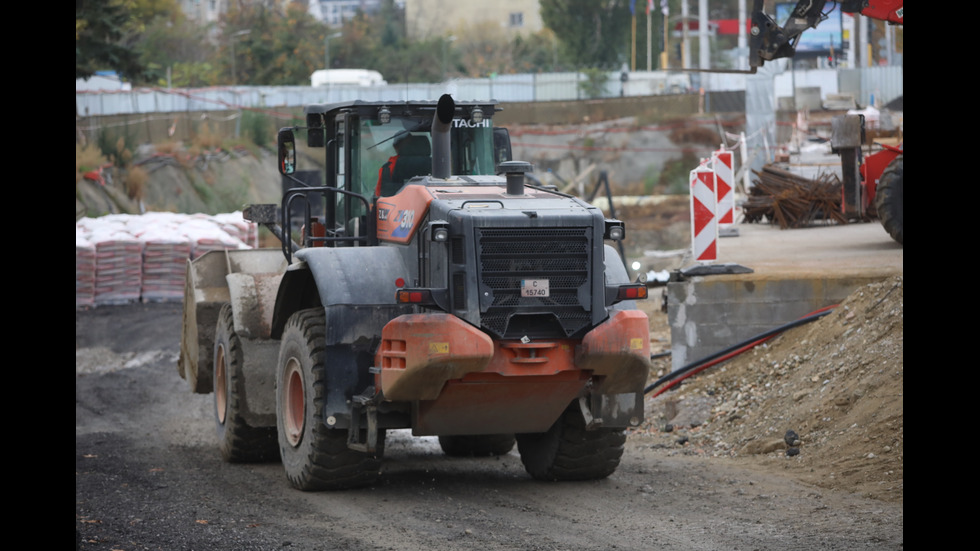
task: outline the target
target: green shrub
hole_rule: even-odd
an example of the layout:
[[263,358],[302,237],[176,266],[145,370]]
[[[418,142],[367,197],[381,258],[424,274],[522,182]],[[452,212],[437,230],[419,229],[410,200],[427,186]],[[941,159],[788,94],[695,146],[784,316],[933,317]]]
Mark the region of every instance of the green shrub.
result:
[[263,113],[247,110],[242,112],[242,131],[243,135],[260,148],[264,148],[268,146],[270,141],[270,124],[269,117]]
[[579,82],[579,88],[586,97],[590,99],[595,99],[601,97],[605,89],[609,76],[607,72],[597,68],[583,69],[582,73],[586,76],[586,80]]
[[121,132],[115,131],[105,128],[100,130],[97,137],[97,145],[103,156],[108,159],[117,167],[121,168],[127,166],[132,159],[133,153],[137,147],[136,140],[130,132],[124,127]]

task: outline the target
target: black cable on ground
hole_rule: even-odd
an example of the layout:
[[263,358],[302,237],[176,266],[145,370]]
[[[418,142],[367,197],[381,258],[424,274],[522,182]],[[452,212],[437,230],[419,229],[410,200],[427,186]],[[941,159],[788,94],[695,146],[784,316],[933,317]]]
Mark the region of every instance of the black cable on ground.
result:
[[724,361],[754,347],[779,334],[789,329],[812,322],[832,312],[836,305],[822,309],[799,319],[768,331],[682,367],[664,376],[647,386],[644,390],[644,396],[665,382],[673,382],[653,396],[658,395],[682,380],[711,366]]

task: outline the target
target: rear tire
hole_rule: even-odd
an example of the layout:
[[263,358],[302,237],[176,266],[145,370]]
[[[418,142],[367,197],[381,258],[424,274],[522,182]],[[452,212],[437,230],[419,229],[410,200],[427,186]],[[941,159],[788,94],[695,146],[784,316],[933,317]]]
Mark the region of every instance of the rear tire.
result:
[[242,348],[240,340],[234,329],[231,304],[224,304],[220,311],[215,331],[213,382],[216,426],[219,440],[219,449],[224,460],[228,462],[261,462],[278,460],[279,454],[275,427],[251,427],[242,416],[244,405],[244,382]]
[[440,436],[439,443],[444,453],[449,456],[458,457],[466,457],[471,456],[480,457],[505,455],[513,449],[516,440],[514,435],[508,434],[500,434],[498,435],[462,435]]
[[280,453],[288,481],[293,487],[305,491],[336,490],[369,485],[375,482],[379,476],[384,443],[384,430],[378,433],[377,453],[372,454],[351,450],[348,446],[348,431],[343,429],[329,429],[325,423],[323,413],[327,397],[328,377],[326,365],[327,359],[325,340],[325,316],[321,308],[298,311],[287,321],[281,341],[277,375],[277,421]]
[[585,423],[577,404],[573,402],[547,432],[534,434],[517,434],[517,445],[526,470],[534,479],[551,481],[592,480],[606,478],[616,470],[623,454],[626,437],[624,429],[607,429],[585,430]]
[[903,154],[897,156],[883,171],[879,179],[875,192],[875,206],[882,225],[889,235],[900,244],[903,244]]

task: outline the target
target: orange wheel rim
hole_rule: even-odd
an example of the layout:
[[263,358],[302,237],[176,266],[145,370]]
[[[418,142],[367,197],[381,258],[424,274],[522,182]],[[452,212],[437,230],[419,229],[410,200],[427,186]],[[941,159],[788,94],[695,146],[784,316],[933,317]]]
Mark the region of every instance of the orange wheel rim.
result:
[[302,438],[305,422],[305,399],[303,375],[299,362],[294,358],[290,358],[287,363],[285,371],[283,395],[283,407],[285,435],[288,442],[294,447],[298,446]]
[[226,412],[228,397],[227,398],[226,379],[227,375],[226,371],[225,352],[224,346],[219,345],[214,366],[215,374],[215,387],[214,389],[218,422],[224,426],[226,418]]

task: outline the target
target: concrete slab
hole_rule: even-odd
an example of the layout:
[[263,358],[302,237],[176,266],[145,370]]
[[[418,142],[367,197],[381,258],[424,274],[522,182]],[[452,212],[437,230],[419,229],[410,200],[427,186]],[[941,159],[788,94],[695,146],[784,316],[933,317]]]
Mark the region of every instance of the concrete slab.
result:
[[753,269],[756,274],[770,276],[802,276],[827,277],[844,273],[866,275],[876,274],[885,277],[903,272],[903,246],[892,240],[878,222],[870,222],[783,230],[774,225],[760,224],[738,224],[739,235],[734,237],[720,237],[717,243],[718,256],[717,263],[737,263]]

